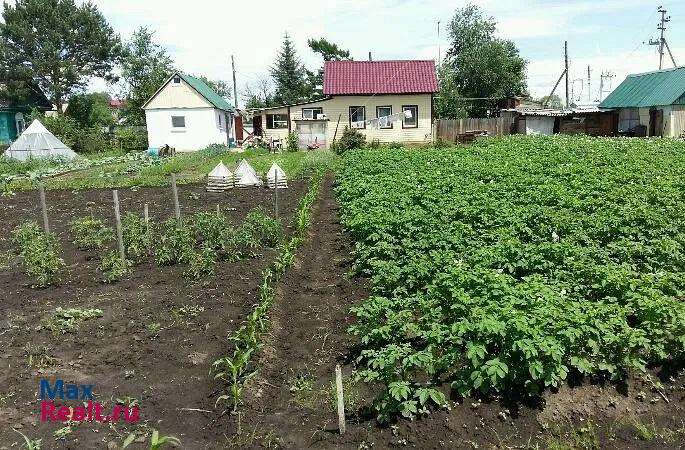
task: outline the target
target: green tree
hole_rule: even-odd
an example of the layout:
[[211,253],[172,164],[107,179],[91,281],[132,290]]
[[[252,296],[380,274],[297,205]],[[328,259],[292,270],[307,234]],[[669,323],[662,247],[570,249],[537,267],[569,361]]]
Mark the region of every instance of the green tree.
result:
[[5,1],[0,26],[0,67],[0,72],[12,72],[24,79],[34,79],[49,97],[61,114],[64,101],[75,93],[81,91],[92,77],[100,77],[113,81],[112,69],[119,57],[121,48],[120,39],[93,3],[86,2],[77,6],[73,0],[17,0],[13,6]]
[[230,101],[232,94],[232,89],[229,82],[222,80],[212,80],[203,75],[195,77],[200,79],[204,82],[223,98]]
[[276,59],[276,63],[270,70],[272,76],[276,87],[274,97],[274,101],[279,104],[292,104],[308,100],[312,97],[313,89],[306,71],[295,51],[294,44],[286,32],[282,47]]
[[154,94],[174,71],[174,64],[172,59],[166,52],[162,46],[153,41],[154,33],[141,26],[125,44],[121,67],[121,75],[124,91],[124,101],[121,116],[124,122],[129,125],[145,125],[145,115],[142,107],[147,100],[151,98]]
[[437,113],[442,117],[450,117],[461,110],[471,117],[484,117],[495,110],[499,99],[512,96],[525,96],[527,91],[526,74],[526,60],[521,57],[517,48],[513,42],[495,37],[496,23],[492,17],[485,17],[479,7],[470,4],[456,12],[448,27],[450,39],[450,47],[441,65],[440,76],[441,86],[447,86],[448,90],[441,92]]
[[101,92],[97,93],[93,93],[77,95],[71,98],[64,114],[74,119],[79,126],[84,128],[99,127],[108,127],[114,125],[114,120],[110,106],[111,98],[107,93]]
[[258,109],[273,106],[277,106],[274,100],[270,80],[265,77],[261,77],[254,83],[245,85],[242,92],[243,101],[246,109]]
[[541,97],[539,101],[542,107],[544,108],[563,109],[563,104],[561,99],[558,95],[554,94],[553,95],[549,95]]
[[[349,51],[341,49],[338,45],[330,42],[323,37],[318,39],[308,39],[308,45],[313,52],[322,56],[324,62],[329,61],[352,60]],[[313,86],[314,93],[314,97],[319,98],[323,98],[323,89],[324,67],[322,66],[315,75],[312,71],[308,71],[309,84]]]

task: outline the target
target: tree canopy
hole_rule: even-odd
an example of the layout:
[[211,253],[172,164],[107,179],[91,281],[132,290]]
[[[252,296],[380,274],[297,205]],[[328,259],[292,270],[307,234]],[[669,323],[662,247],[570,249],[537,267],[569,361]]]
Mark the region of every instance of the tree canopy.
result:
[[442,117],[484,117],[496,107],[499,99],[512,96],[523,96],[527,93],[526,70],[527,62],[520,56],[518,48],[512,41],[495,37],[496,23],[492,17],[485,17],[480,8],[474,5],[469,5],[464,8],[457,10],[448,27],[450,40],[450,47],[439,71],[441,91],[437,104],[438,114]]
[[73,0],[17,0],[13,6],[5,2],[0,25],[0,72],[9,77],[30,80],[35,80],[61,113],[65,99],[85,88],[91,77],[100,77],[113,80],[112,69],[120,56],[121,48],[120,39],[95,5],[88,1],[77,6]]
[[145,116],[142,106],[160,87],[175,70],[173,60],[166,52],[162,46],[154,42],[154,33],[143,27],[138,29],[125,44],[121,67],[121,78],[124,90],[124,103],[121,115],[125,123],[131,125],[145,125]]
[[[350,53],[348,50],[341,49],[338,45],[329,41],[322,37],[318,39],[308,39],[308,45],[313,52],[322,56],[324,62],[329,61],[351,60]],[[308,72],[309,81],[313,88],[315,98],[323,98],[323,88],[324,68],[323,64],[316,74],[309,71]]]
[[305,68],[297,55],[292,41],[286,32],[281,49],[277,56],[275,65],[270,69],[275,85],[274,101],[279,104],[292,104],[304,101],[311,100],[313,93],[313,88]]
[[111,98],[107,93],[101,92],[93,93],[76,95],[70,99],[65,115],[74,119],[78,125],[85,128],[114,126],[114,120],[110,106]]
[[229,82],[224,80],[213,80],[203,75],[195,76],[200,79],[204,82],[211,88],[220,96],[230,102],[232,102],[231,95],[232,97],[232,90],[231,86]]

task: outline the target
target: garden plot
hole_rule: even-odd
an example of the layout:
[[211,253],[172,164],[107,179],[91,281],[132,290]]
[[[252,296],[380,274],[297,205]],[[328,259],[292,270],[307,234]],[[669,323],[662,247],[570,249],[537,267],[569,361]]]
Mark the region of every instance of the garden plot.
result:
[[[187,272],[191,264],[160,262],[157,254],[139,259],[118,282],[103,284],[102,255],[116,248],[113,240],[106,240],[105,250],[89,250],[84,243],[74,244],[74,221],[87,216],[102,220],[104,227],[113,227],[112,190],[63,191],[47,191],[49,226],[58,239],[64,264],[57,283],[42,289],[30,287],[36,280],[26,275],[12,239],[12,231],[28,218],[41,222],[36,191],[26,191],[1,199],[0,244],[0,304],[4,305],[0,334],[0,386],[0,443],[23,442],[12,427],[33,438],[42,438],[44,447],[53,448],[62,436],[67,446],[82,448],[105,448],[110,441],[120,444],[130,431],[149,436],[153,428],[180,438],[186,449],[221,442],[226,417],[218,418],[215,402],[221,387],[209,373],[213,362],[233,349],[227,337],[244,319],[258,299],[263,270],[272,263],[278,252],[265,240],[245,254],[216,261],[212,273],[195,280]],[[106,405],[139,406],[140,421],[136,424],[123,422],[108,424],[45,424],[40,420],[39,381],[59,378],[68,383],[92,385],[95,400]],[[235,228],[255,217],[255,208],[260,207],[263,213],[273,214],[273,191],[265,189],[235,189],[223,194],[208,194],[201,185],[179,186],[180,213],[184,219],[215,217],[217,207]],[[170,188],[119,189],[122,216],[132,212],[141,217],[146,202],[152,222],[168,221],[174,214]],[[279,210],[285,236],[291,235],[293,214],[306,189],[306,182],[292,182],[287,190],[279,191]],[[152,247],[163,246],[164,235],[153,240]],[[81,222],[83,229],[95,229],[98,223]]]

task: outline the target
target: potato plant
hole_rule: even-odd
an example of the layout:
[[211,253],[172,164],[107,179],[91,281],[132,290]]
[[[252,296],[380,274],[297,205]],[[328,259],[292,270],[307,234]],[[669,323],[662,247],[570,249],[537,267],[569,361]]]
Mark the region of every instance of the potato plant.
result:
[[483,140],[467,148],[422,150],[352,151],[345,153],[340,165],[337,192],[341,205],[341,222],[356,240],[356,269],[372,280],[373,296],[353,311],[357,319],[351,329],[364,347],[358,360],[358,377],[382,387],[376,405],[380,421],[398,414],[410,417],[433,405],[443,405],[445,380],[458,395],[491,394],[514,389],[536,395],[546,388],[560,386],[571,372],[617,379],[651,364],[682,359],[685,354],[685,211],[685,155],[678,141],[516,136]]
[[28,221],[18,226],[13,232],[13,241],[17,245],[19,254],[22,258],[25,271],[27,275],[33,279],[35,287],[46,287],[57,282],[61,273],[65,267],[65,263],[61,257],[61,247],[55,235],[51,233],[46,233],[35,221]]

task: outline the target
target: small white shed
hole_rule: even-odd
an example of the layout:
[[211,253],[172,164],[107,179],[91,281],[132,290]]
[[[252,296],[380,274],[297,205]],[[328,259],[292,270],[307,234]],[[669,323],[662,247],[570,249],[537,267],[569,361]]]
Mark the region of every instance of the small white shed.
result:
[[180,151],[194,151],[203,149],[212,144],[228,145],[229,139],[235,137],[233,114],[233,107],[202,80],[176,71],[142,107],[145,111],[149,146],[154,148],[169,145]]

